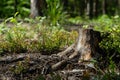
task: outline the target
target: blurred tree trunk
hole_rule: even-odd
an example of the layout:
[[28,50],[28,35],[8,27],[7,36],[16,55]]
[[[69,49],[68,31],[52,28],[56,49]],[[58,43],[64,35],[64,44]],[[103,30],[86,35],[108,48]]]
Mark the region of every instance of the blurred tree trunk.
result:
[[63,2],[64,9],[67,10],[68,6],[69,8],[68,4],[68,0],[62,0],[61,3]]
[[87,5],[86,10],[86,15],[91,19],[93,16],[93,0],[86,0],[86,7]]
[[99,4],[98,0],[94,0],[93,7],[93,16],[96,17],[98,16],[98,2]]
[[93,18],[93,0],[89,0],[90,2],[90,12],[89,17],[90,19]]
[[43,10],[45,9],[46,5],[46,1],[44,0],[31,0],[31,12],[30,17],[34,18],[38,16],[43,16],[44,15]]
[[107,12],[107,1],[106,0],[102,0],[102,14],[106,14]]
[[90,5],[89,0],[85,0],[86,6],[86,11],[85,9],[86,13],[86,16],[89,16],[90,12]]
[[120,0],[118,0],[118,13],[120,16]]
[[120,0],[117,0],[116,2],[117,6],[116,13],[118,15],[120,15]]
[[85,15],[84,14],[85,8],[85,3],[86,5],[85,0],[80,0],[79,3],[80,4],[79,7],[79,11],[81,16]]
[[14,0],[14,8],[15,14],[17,11],[17,4],[18,4],[17,0]]

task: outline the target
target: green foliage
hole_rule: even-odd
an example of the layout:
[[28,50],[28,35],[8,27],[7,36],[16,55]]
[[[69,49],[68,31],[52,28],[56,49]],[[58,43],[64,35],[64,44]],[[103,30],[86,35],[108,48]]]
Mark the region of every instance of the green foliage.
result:
[[97,21],[94,21],[98,24],[95,28],[95,29],[101,31],[102,32],[106,32],[110,31],[113,26],[112,18],[111,20],[107,15],[103,15],[99,17]]
[[70,18],[69,21],[74,24],[82,24],[80,23],[84,24],[83,27],[84,28],[89,28],[89,25],[92,25],[94,29],[101,32],[101,35],[103,39],[102,40],[100,44],[100,47],[105,51],[105,55],[108,55],[109,57],[115,54],[116,55],[120,55],[120,33],[119,35],[120,31],[120,23],[119,25],[120,21],[120,17],[118,15],[110,17],[107,16],[107,15],[103,15],[99,17],[99,18],[91,20],[86,20],[79,17],[74,18]]
[[24,0],[19,0],[17,6],[18,10],[17,13],[18,11],[20,15],[18,15],[22,18],[27,17],[29,17],[30,11],[30,0],[26,0],[22,1]]
[[[27,50],[27,44],[25,42],[26,35],[25,35],[27,30],[23,27],[20,26],[20,23],[17,22],[16,18],[11,17],[9,18],[6,20],[5,19],[4,27],[1,27],[1,35],[2,39],[1,40],[2,43],[0,43],[1,53],[7,53],[5,52],[13,53],[26,52]],[[6,26],[6,22],[8,22],[8,21],[12,22],[14,24],[13,27],[10,28]]]
[[100,17],[99,18],[99,19],[95,21],[96,20],[94,20],[97,25],[96,24],[95,29],[102,32],[102,34],[101,34],[103,38],[103,39],[100,44],[100,47],[105,51],[105,55],[107,55],[106,58],[108,66],[107,68],[107,72],[105,72],[105,73],[100,80],[118,80],[120,79],[120,75],[118,73],[118,67],[116,66],[120,65],[120,64],[115,64],[118,63],[117,60],[117,58],[120,58],[120,57],[116,57],[119,56],[120,56],[120,34],[119,36],[120,30],[120,26],[119,22],[120,24],[120,19],[118,15],[114,16],[110,18],[108,16],[104,15]]
[[[94,26],[93,29],[94,29],[101,32],[101,35],[103,39],[102,40],[100,44],[100,47],[104,50],[104,54],[101,55],[105,56],[102,58],[104,59],[100,61],[103,62],[102,64],[104,64],[105,61],[105,65],[101,66],[105,68],[106,68],[105,71],[102,72],[104,73],[98,74],[97,75],[94,79],[95,80],[119,80],[120,78],[119,71],[119,67],[118,67],[120,64],[117,63],[119,63],[120,55],[120,19],[118,15],[111,17],[106,16],[108,15],[102,15],[104,16],[100,16],[98,19],[88,20],[82,20],[81,18],[69,19],[70,22],[77,24],[83,23],[83,25],[84,23],[83,28],[89,28],[89,25],[93,25]],[[99,61],[98,63],[100,63]]]
[[120,54],[120,19],[118,15],[111,17],[111,18],[106,15],[104,15],[100,16],[98,19],[94,19],[90,21],[91,20],[85,20],[85,21],[78,17],[77,16],[74,20],[73,18],[69,19],[69,21],[76,24],[80,24],[80,23],[84,24],[83,26],[84,28],[88,28],[90,26],[88,25],[93,25],[95,30],[100,31],[103,38],[102,42],[100,44],[101,48],[105,49],[106,51],[106,53],[110,53],[112,51],[116,53]]
[[[106,1],[107,6],[105,10],[102,4],[101,6],[102,3],[103,5],[103,0],[93,1],[92,3],[90,0],[90,5],[91,9],[85,6],[88,4],[85,0],[76,0],[78,1],[70,0],[46,0],[47,3],[48,8],[47,6],[47,11],[46,13],[48,17],[52,20],[53,24],[59,23],[62,21],[59,21],[65,17],[64,15],[64,11],[68,13],[70,13],[68,14],[72,17],[80,16],[83,17],[87,17],[88,15],[86,14],[90,13],[91,15],[91,17],[97,17],[102,14],[104,9],[107,15],[112,16],[116,14],[120,15],[120,11],[119,0],[117,5],[117,1],[113,0],[109,1]],[[15,11],[15,8],[17,8],[17,12],[21,13],[20,14],[20,17],[25,18],[23,17],[28,17],[28,16],[30,13],[30,0],[23,0],[25,1],[21,0],[1,0],[0,3],[0,18],[7,18],[14,15]],[[94,6],[94,8],[92,8],[93,2],[94,4],[95,5],[99,4],[97,5],[99,6]],[[18,7],[15,7],[15,1],[17,1],[16,6]],[[46,11],[44,7],[43,10],[44,11]],[[62,17],[60,16],[61,14],[62,16]],[[46,5],[46,4],[42,4],[45,5]],[[91,10],[88,10],[89,9]]]
[[13,27],[7,31],[4,37],[4,39],[2,43],[0,43],[0,47],[2,48],[4,52],[17,53],[22,52],[26,52],[27,50],[27,48],[24,39],[25,41],[25,33],[24,29],[23,29],[19,27]]
[[92,25],[94,29],[101,32],[101,35],[103,38],[102,42],[100,43],[101,49],[102,47],[105,51],[106,49],[106,54],[109,53],[107,54],[111,53],[111,51],[114,53],[120,54],[120,34],[119,36],[120,30],[120,26],[119,22],[120,24],[120,19],[118,15],[111,17],[106,16],[108,15],[103,15],[99,17],[99,18],[91,20],[86,20],[79,17],[77,17],[74,19],[75,18],[70,18],[69,21],[76,24],[82,24],[80,23],[84,24],[83,27],[84,28],[89,28],[89,25]]
[[[1,41],[0,46],[0,52],[3,53],[16,53],[33,52],[43,52],[43,54],[48,54],[55,53],[55,52],[60,50],[61,48],[65,48],[64,47],[69,45],[72,44],[75,39],[77,35],[77,32],[73,31],[72,32],[68,32],[63,29],[59,26],[51,26],[51,27],[48,25],[44,23],[46,19],[44,17],[36,18],[39,23],[36,24],[37,23],[32,22],[33,23],[35,24],[33,25],[26,27],[22,27],[22,23],[17,21],[16,18],[12,17],[5,20],[5,22],[1,24],[0,35],[1,33],[0,38],[1,36],[0,41]],[[7,27],[6,22],[10,22],[14,24],[13,25],[12,27]],[[31,20],[29,21],[31,22]]]
[[[54,26],[48,27],[50,26],[46,25],[40,23],[38,24],[34,27],[35,32],[34,30],[35,33],[34,38],[35,40],[31,43],[34,45],[30,46],[37,49],[32,49],[34,50],[42,52],[49,54],[53,53],[57,51],[61,48],[62,48],[67,45],[70,45],[75,39],[77,35],[77,32],[68,32],[63,29],[59,26]],[[74,37],[73,35],[74,33]],[[35,43],[35,45],[33,44]],[[43,21],[44,23],[44,20]]]
[[80,17],[77,17],[73,18],[69,18],[68,21],[75,24],[79,24],[83,22],[83,19]]
[[0,3],[1,7],[0,8],[0,19],[1,17],[5,17],[12,16],[14,13],[14,8],[13,4],[14,6],[14,1],[12,0],[1,0]]
[[105,15],[105,16],[100,17],[98,20],[99,21],[95,21],[98,25],[95,26],[95,29],[104,33],[102,35],[104,39],[102,41],[100,45],[100,46],[108,51],[108,53],[111,53],[109,51],[114,50],[116,52],[120,53],[120,34],[119,36],[120,31],[120,27],[119,22],[120,24],[120,20],[119,16],[115,16],[110,19],[110,18]]
[[[7,18],[13,16],[15,13],[15,8],[14,4],[15,6],[14,0],[1,0],[0,3],[0,18]],[[18,12],[19,12],[20,15],[18,16],[23,17],[28,17],[28,16],[30,13],[30,1],[28,0],[23,0],[25,1],[21,0],[17,0],[17,7],[16,7]]]
[[46,14],[48,19],[50,20],[52,26],[53,25],[57,25],[61,23],[63,23],[63,22],[66,18],[67,16],[65,12],[63,10],[63,6],[60,1],[61,0],[46,0],[47,4],[47,9]]

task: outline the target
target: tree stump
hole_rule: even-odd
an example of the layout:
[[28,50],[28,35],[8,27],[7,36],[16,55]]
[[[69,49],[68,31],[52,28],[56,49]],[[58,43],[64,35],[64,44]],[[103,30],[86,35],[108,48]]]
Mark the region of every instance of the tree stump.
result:
[[67,55],[67,59],[65,59],[59,62],[52,66],[52,67],[54,70],[58,68],[67,62],[67,61],[76,57],[78,57],[78,63],[81,63],[83,61],[89,61],[93,58],[95,58],[99,57],[98,54],[99,56],[98,52],[99,54],[99,43],[101,40],[100,32],[96,31],[95,31],[92,29],[79,29],[79,34],[77,39],[76,42],[69,47],[65,50],[57,54],[59,57],[66,57]]
[[[73,79],[74,78],[78,78],[75,76],[79,76],[81,77],[92,71],[92,73],[97,72],[96,68],[92,65],[92,68],[91,65],[92,64],[90,60],[93,58],[97,58],[99,56],[96,54],[101,53],[99,47],[99,43],[101,40],[100,32],[96,31],[95,31],[92,29],[79,29],[79,33],[78,37],[74,43],[69,47],[65,50],[57,54],[57,56],[55,55],[42,55],[38,53],[25,53],[9,55],[1,56],[0,59],[0,80],[6,80],[8,79],[17,80],[21,78],[22,78],[22,80],[26,79],[30,79],[34,78],[34,80],[37,75],[38,77],[38,74],[41,74],[45,76],[45,78],[47,78],[46,75],[50,74],[55,71],[55,73],[60,74],[61,77],[62,75],[64,79],[65,78],[69,80],[73,80]],[[71,79],[67,78],[74,77]],[[92,76],[94,75],[89,74]]]

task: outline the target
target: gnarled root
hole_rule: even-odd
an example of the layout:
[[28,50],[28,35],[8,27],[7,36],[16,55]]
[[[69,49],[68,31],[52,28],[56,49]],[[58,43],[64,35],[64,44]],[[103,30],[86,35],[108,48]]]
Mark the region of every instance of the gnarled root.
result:
[[[78,56],[79,56],[78,62],[80,63],[82,61],[88,61],[94,56],[95,56],[96,53],[98,53],[97,49],[98,50],[99,49],[99,45],[98,45],[101,40],[100,32],[96,31],[95,31],[92,29],[79,29],[79,35],[75,43],[73,44],[65,50],[64,51],[57,54],[59,57],[63,57],[67,56],[67,59],[65,60],[63,60],[59,62],[52,66],[53,69],[56,69],[65,64],[67,61],[68,60],[72,59]],[[72,51],[72,55],[71,53]]]

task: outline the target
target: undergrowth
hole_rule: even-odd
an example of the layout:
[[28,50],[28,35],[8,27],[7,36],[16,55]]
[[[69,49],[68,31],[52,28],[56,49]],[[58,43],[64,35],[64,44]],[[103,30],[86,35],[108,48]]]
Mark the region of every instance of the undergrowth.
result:
[[[37,24],[31,20],[29,20],[29,23],[32,25],[25,27],[22,26],[22,22],[18,22],[16,18],[12,17],[4,21],[1,25],[0,23],[0,51],[1,55],[4,55],[6,53],[17,53],[34,52],[42,52],[44,54],[50,54],[54,53],[58,51],[66,46],[68,46],[73,43],[75,39],[77,36],[77,32],[75,31],[69,32],[65,30],[59,26],[51,26],[48,24],[46,23],[45,25],[46,20],[45,18],[41,18],[41,17],[36,19],[37,23],[38,22]],[[7,24],[7,23],[11,23],[13,24],[12,27],[8,27]],[[28,19],[26,19],[27,20],[28,22]],[[30,22],[32,21],[32,23]]]
[[83,19],[79,17],[74,18],[70,18],[69,21],[76,24],[81,24],[81,23],[83,24],[83,28],[93,28],[93,29],[101,32],[102,40],[100,44],[99,43],[100,48],[104,51],[102,54],[103,55],[101,59],[100,57],[100,63],[99,61],[97,66],[102,68],[103,69],[99,70],[101,74],[99,74],[92,80],[119,80],[120,78],[120,59],[119,61],[120,57],[120,17],[118,15],[110,17],[107,16],[107,15],[103,15],[97,18],[98,19],[89,20]]
[[[16,18],[14,17],[10,17],[12,18],[9,18],[2,23],[0,25],[0,53],[1,55],[5,55],[7,53],[25,53],[27,52],[34,53],[51,54],[56,53],[60,50],[72,44],[75,40],[78,35],[79,34],[75,31],[73,31],[69,32],[65,30],[59,25],[55,26],[51,25],[48,24],[46,18],[44,17],[39,17],[35,19],[37,20],[30,19],[26,19],[26,21],[30,23],[30,24],[31,25],[26,27],[22,26],[22,22],[18,22]],[[119,76],[120,70],[120,60],[119,62],[120,56],[120,24],[120,20],[119,16],[115,16],[110,18],[107,16],[105,15],[98,18],[90,21],[88,19],[87,22],[84,22],[84,29],[90,27],[87,25],[92,25],[94,29],[101,32],[102,40],[100,44],[100,46],[104,51],[103,55],[105,56],[102,59],[102,63],[98,62],[103,68],[104,66],[104,70],[99,70],[100,72],[101,73],[96,76],[95,76],[93,80],[115,80],[113,79],[119,80],[120,78],[120,74]],[[83,21],[80,19],[82,18],[77,18],[77,24],[82,23],[83,23]],[[12,23],[12,27],[8,27],[7,25],[8,23]],[[20,68],[20,72],[21,71],[24,69],[20,67],[19,66],[18,69]],[[75,23],[75,19],[73,22],[72,20],[74,19],[70,19],[71,22]],[[19,71],[15,71],[17,73],[19,73]],[[17,70],[17,68],[15,69]]]

